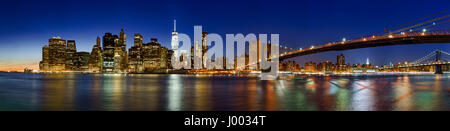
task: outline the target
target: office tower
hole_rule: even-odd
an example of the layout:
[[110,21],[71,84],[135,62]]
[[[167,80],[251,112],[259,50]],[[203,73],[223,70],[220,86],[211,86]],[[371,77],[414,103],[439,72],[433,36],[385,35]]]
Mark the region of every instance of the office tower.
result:
[[[249,61],[250,63],[250,58],[252,59],[251,61],[252,63],[250,65],[255,67],[257,69],[255,70],[260,70],[260,63],[258,61],[262,60],[262,57],[260,53],[260,49],[259,49],[262,45],[260,40],[256,40],[258,41],[253,41],[248,44],[250,44],[249,47]],[[254,57],[255,56],[257,57]]]
[[134,35],[134,46],[139,47],[141,47],[143,43],[143,38],[141,34],[137,33]]
[[97,37],[96,42],[96,46],[100,47],[101,45],[100,46],[101,42],[101,41],[100,37]]
[[315,63],[311,61],[312,62],[309,62],[305,63],[305,69],[303,70],[307,71],[312,72],[316,71],[316,63]]
[[114,72],[118,72],[120,70],[121,64],[120,65],[121,59],[122,50],[121,45],[121,41],[119,37],[120,36],[114,35],[113,36],[114,43],[113,54],[113,70]]
[[49,71],[49,60],[50,62],[49,53],[49,47],[46,45],[42,47],[42,61],[40,61],[39,66],[40,71]]
[[160,53],[159,51],[160,55],[160,69],[168,69],[168,63],[167,59],[168,55],[168,48],[164,47],[161,46],[160,49]]
[[142,54],[144,69],[146,71],[152,71],[158,69],[160,69],[161,62],[160,51],[161,45],[158,43],[156,38],[151,38],[151,42],[144,44],[143,45],[142,50]]
[[96,45],[93,46],[90,56],[89,61],[89,71],[102,71],[102,67],[103,63],[102,58],[103,60],[102,56],[102,52],[101,48],[100,43],[101,42],[100,37],[97,37]]
[[117,71],[126,71],[128,67],[128,56],[126,48],[126,34],[125,34],[123,29],[121,29],[118,39],[116,36],[114,36],[115,42],[114,58],[114,70]]
[[299,65],[294,61],[287,61],[285,62],[280,62],[280,66],[279,70],[288,71],[297,71],[299,69]]
[[140,72],[144,71],[142,55],[142,52],[143,38],[141,34],[136,33],[134,36],[134,46],[132,46],[129,50],[129,56],[128,54],[129,60],[129,65],[128,67],[130,72]]
[[119,39],[120,45],[121,46],[123,51],[126,51],[126,34],[125,34],[123,29],[121,29],[120,35]]
[[345,58],[344,54],[341,54],[337,56],[337,65],[345,65]]
[[325,71],[323,72],[328,71],[326,72],[330,71],[333,71],[334,68],[332,67],[334,67],[332,62],[326,61],[324,62],[323,62],[319,64],[318,65],[316,69],[316,71]]
[[202,41],[198,42],[200,41],[194,41],[194,46],[191,46],[191,55],[190,53],[191,58],[191,62],[193,62],[192,66],[191,64],[191,69],[203,69],[203,64],[202,64],[203,62],[202,57],[203,59],[203,54],[202,49],[203,51],[202,45]]
[[343,72],[348,71],[347,66],[346,64],[345,66],[345,56],[342,54],[338,55],[337,58],[336,69],[334,69],[338,72]]
[[209,59],[208,56],[207,52],[208,48],[207,42],[208,42],[207,38],[208,34],[208,32],[202,32],[202,45],[201,43],[202,47],[201,50],[202,52],[201,57],[202,55],[201,60],[202,58],[202,64],[200,65],[204,66],[201,68],[206,68],[207,60]]
[[103,37],[103,50],[102,54],[103,60],[103,71],[106,72],[112,72],[114,68],[114,49],[115,45],[114,42],[114,38],[112,34],[110,33],[105,33],[105,35]]
[[66,54],[66,42],[65,40],[60,38],[61,37],[54,37],[50,39],[49,40],[49,70],[54,71],[61,71],[65,70],[65,66],[66,60],[65,62]]
[[171,50],[173,50],[175,56],[178,56],[178,48],[179,44],[178,37],[178,32],[176,30],[176,20],[174,20],[174,29],[172,33],[171,48]]
[[103,50],[102,54],[103,60],[103,67],[102,67],[104,72],[117,72],[126,71],[128,67],[128,55],[126,49],[126,36],[123,30],[124,29],[121,29],[120,36],[114,35],[110,33],[106,33],[103,37]]
[[75,66],[74,65],[74,59],[73,55],[77,52],[76,49],[76,45],[75,40],[67,40],[66,55],[65,61],[66,61],[65,65],[65,69],[68,70],[74,70]]
[[167,69],[172,69],[173,68],[172,65],[171,60],[172,62],[172,57],[171,56],[173,55],[174,51],[172,50],[168,50],[167,53],[166,61],[167,63]]
[[77,71],[88,71],[89,67],[89,65],[90,53],[86,52],[76,52],[76,54],[75,52],[73,56],[74,70]]
[[110,47],[114,47],[114,39],[112,35],[112,33],[105,33],[103,37],[103,49],[110,48]]

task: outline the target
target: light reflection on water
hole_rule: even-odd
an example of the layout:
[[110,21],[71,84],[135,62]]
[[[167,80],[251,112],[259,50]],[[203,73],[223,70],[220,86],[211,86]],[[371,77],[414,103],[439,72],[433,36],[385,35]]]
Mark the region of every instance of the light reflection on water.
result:
[[450,84],[450,75],[394,75],[326,76],[283,76],[281,80],[263,81],[254,76],[219,76],[185,75],[172,74],[168,75],[142,74],[34,74],[12,73],[0,73],[0,110],[167,110],[171,111],[188,110],[289,110],[450,110]]

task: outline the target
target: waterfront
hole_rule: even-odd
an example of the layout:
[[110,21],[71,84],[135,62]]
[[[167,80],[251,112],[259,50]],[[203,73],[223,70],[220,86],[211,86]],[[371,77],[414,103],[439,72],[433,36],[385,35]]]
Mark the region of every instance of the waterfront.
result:
[[337,110],[450,110],[450,74],[438,75],[427,74],[417,75],[360,75],[338,76],[307,75],[283,76],[280,80],[262,81],[256,76],[239,76],[225,75],[219,76],[199,75],[162,74],[64,74],[0,73],[0,110],[114,110],[150,110],[186,111],[197,110],[203,111],[230,110],[236,111],[258,110],[282,111]]

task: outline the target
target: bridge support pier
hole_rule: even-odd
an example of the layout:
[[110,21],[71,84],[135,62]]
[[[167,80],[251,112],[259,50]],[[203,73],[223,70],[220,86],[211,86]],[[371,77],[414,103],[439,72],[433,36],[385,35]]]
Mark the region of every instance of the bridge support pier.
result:
[[[440,64],[436,64],[435,67],[435,73],[433,74],[443,74],[442,69],[442,65]],[[436,62],[440,62],[441,57],[441,53],[443,53],[439,50],[437,50],[436,53]]]
[[434,66],[436,66],[435,69],[435,73],[433,74],[443,74],[442,67],[442,65],[438,64],[436,65]]

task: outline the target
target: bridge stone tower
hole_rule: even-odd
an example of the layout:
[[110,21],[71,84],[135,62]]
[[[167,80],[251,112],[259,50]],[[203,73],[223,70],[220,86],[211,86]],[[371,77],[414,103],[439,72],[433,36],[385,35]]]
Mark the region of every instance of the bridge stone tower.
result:
[[[442,68],[442,64],[436,64],[435,67],[436,65],[435,70],[435,74],[443,74]],[[436,62],[440,62],[441,58],[441,53],[443,53],[439,50],[437,50],[436,53]]]

